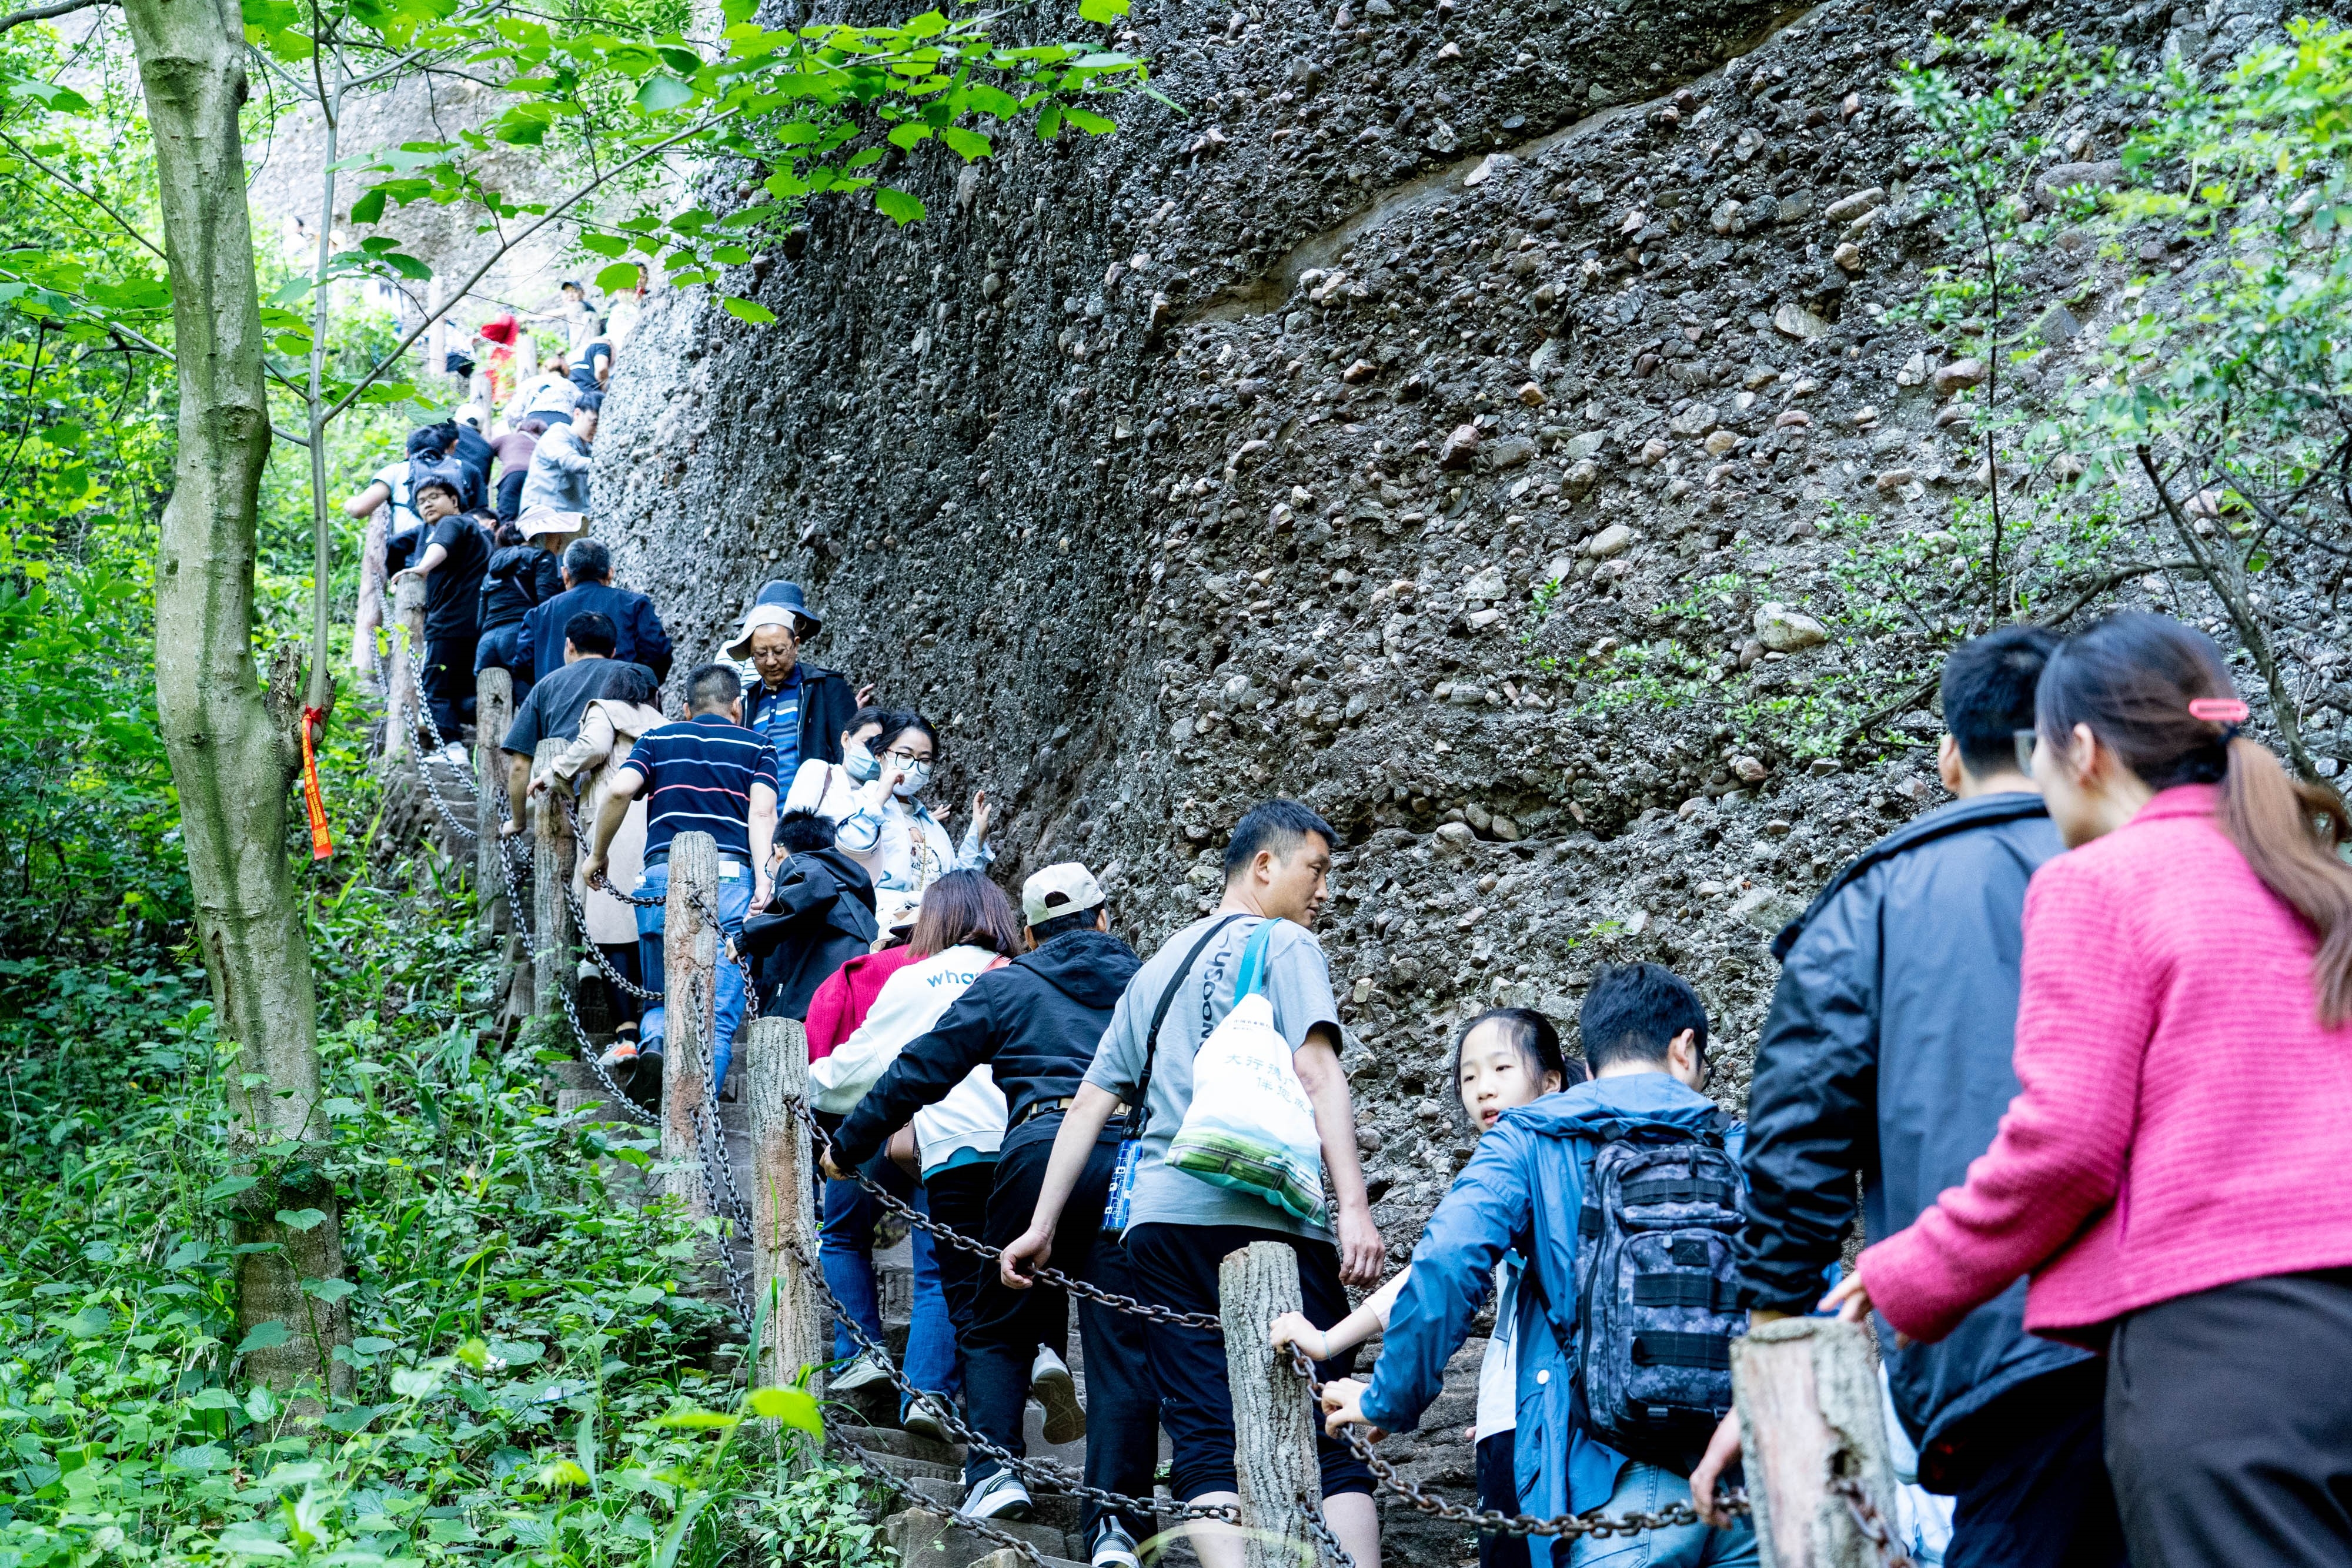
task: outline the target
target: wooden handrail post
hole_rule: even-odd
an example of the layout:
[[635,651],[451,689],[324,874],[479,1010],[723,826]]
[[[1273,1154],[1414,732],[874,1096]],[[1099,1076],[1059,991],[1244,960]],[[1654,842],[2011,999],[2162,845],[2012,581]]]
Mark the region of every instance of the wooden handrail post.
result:
[[[563,988],[572,984],[573,937],[564,890],[572,872],[574,845],[562,808],[551,789],[532,803],[534,832],[532,937],[533,1012],[549,1015],[562,1010]],[[532,766],[533,777],[546,771],[565,747],[563,741],[551,738],[539,741]]]
[[[798,1019],[761,1017],[751,1024],[744,1050],[752,1145],[754,1282],[757,1299],[769,1304],[769,1331],[763,1351],[771,1357],[763,1385],[790,1386],[803,1367],[821,1368],[830,1356],[829,1316],[812,1270],[819,1251],[815,1220],[817,1179],[808,1130],[797,1109],[808,1093],[808,1056],[804,1025]],[[808,1391],[823,1398],[823,1373],[812,1372]],[[762,1376],[755,1365],[753,1386],[762,1385]]]
[[426,603],[426,587],[423,579],[404,576],[396,587],[388,678],[387,725],[383,755],[387,762],[411,754],[421,720],[417,705],[417,663],[424,655],[424,623]]
[[1223,1256],[1219,1273],[1220,1303],[1232,1400],[1241,1520],[1247,1568],[1291,1568],[1321,1558],[1322,1568],[1337,1568],[1316,1546],[1297,1509],[1302,1499],[1320,1508],[1321,1482],[1316,1439],[1316,1418],[1307,1386],[1292,1368],[1286,1352],[1276,1354],[1270,1343],[1270,1325],[1282,1312],[1304,1310],[1297,1253],[1283,1242],[1255,1242]]
[[512,716],[512,677],[508,671],[493,667],[482,670],[477,676],[477,883],[479,931],[488,936],[502,930],[509,917],[507,883],[500,862],[502,852],[499,831],[507,786],[507,759],[499,746]]
[[1891,1533],[1895,1527],[1895,1481],[1888,1458],[1880,1386],[1862,1327],[1826,1317],[1784,1319],[1755,1328],[1731,1346],[1734,1388],[1743,1428],[1744,1467],[1765,1568],[1878,1568],[1883,1559],[1856,1520],[1853,1507],[1832,1484],[1847,1476],[1856,1479]]
[[706,832],[678,832],[671,841],[664,934],[665,1052],[663,1062],[663,1158],[672,1166],[669,1189],[690,1216],[698,1219],[710,1213],[712,1197],[702,1181],[698,1123],[709,1093],[713,1045],[719,929],[703,912],[717,909],[718,857],[714,839]]

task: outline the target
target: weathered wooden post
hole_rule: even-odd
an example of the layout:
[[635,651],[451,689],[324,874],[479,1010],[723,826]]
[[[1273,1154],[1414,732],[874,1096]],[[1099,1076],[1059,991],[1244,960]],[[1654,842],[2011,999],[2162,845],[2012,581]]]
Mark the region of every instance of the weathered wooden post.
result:
[[[745,1068],[752,1144],[754,1283],[758,1300],[769,1303],[766,1385],[789,1385],[803,1367],[821,1366],[830,1356],[829,1315],[811,1269],[817,1258],[818,1239],[814,1219],[817,1181],[809,1131],[797,1111],[808,1093],[808,1058],[804,1025],[798,1019],[762,1017],[751,1024],[746,1042]],[[823,1397],[822,1373],[813,1374],[808,1391]]]
[[383,755],[387,762],[410,754],[422,722],[417,705],[417,661],[423,658],[426,589],[424,580],[411,576],[402,578],[396,588],[388,678],[386,737]]
[[477,880],[479,930],[486,936],[503,930],[509,917],[507,884],[501,862],[504,851],[499,833],[506,790],[507,759],[499,746],[512,716],[512,676],[506,670],[489,667],[477,674]]
[[1838,1486],[1846,1478],[1857,1484],[1891,1534],[1895,1527],[1895,1480],[1887,1455],[1880,1386],[1862,1327],[1828,1318],[1801,1316],[1762,1324],[1731,1345],[1734,1388],[1742,1424],[1746,1473],[1764,1568],[1881,1568],[1883,1556],[1857,1521],[1854,1506]]
[[[572,985],[573,936],[565,894],[572,872],[574,843],[561,804],[554,793],[557,784],[535,799],[534,816],[533,904],[531,925],[534,1012],[554,1013],[562,1009],[563,988]],[[547,770],[566,744],[551,738],[539,741],[532,767],[534,777]]]
[[[1316,1415],[1307,1385],[1293,1370],[1287,1353],[1272,1348],[1269,1326],[1282,1312],[1304,1310],[1297,1254],[1282,1242],[1257,1242],[1225,1255],[1219,1269],[1220,1301],[1232,1400],[1242,1527],[1247,1568],[1290,1568],[1320,1559],[1324,1568],[1337,1568],[1308,1534],[1297,1506],[1302,1499],[1319,1509],[1321,1486],[1316,1440]],[[1213,1523],[1195,1527],[1213,1531]]]
[[699,1218],[710,1213],[712,1197],[702,1179],[698,1124],[709,1096],[719,944],[719,927],[702,912],[716,909],[718,854],[710,834],[688,831],[677,834],[671,841],[664,935],[665,1025],[663,1071],[663,1158],[673,1166],[669,1189],[691,1217]]

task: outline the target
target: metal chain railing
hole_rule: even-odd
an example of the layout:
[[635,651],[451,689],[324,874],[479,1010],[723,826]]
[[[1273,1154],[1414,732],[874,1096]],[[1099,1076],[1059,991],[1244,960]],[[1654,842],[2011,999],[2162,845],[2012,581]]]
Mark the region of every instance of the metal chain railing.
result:
[[[1621,1516],[1566,1515],[1547,1518],[1466,1507],[1431,1497],[1379,1455],[1363,1433],[1350,1426],[1340,1434],[1352,1453],[1369,1467],[1379,1484],[1423,1512],[1487,1533],[1522,1537],[1538,1535],[1572,1539],[1588,1535],[1600,1538],[1706,1523],[1692,1504],[1677,1503],[1654,1512],[1636,1511]],[[1307,1386],[1320,1429],[1324,1387],[1304,1351],[1294,1343],[1287,1347],[1291,1368]],[[1720,1494],[1726,1512],[1747,1513],[1750,1506],[1744,1490],[1726,1488]]]
[[1885,1568],[1916,1568],[1913,1560],[1857,1478],[1839,1475],[1831,1479],[1829,1488],[1844,1500],[1859,1531],[1873,1544]]

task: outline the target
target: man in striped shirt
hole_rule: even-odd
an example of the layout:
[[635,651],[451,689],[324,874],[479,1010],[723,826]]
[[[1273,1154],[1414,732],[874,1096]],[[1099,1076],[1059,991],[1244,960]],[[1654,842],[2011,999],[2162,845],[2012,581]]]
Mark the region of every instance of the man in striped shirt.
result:
[[[688,681],[688,718],[647,730],[612,777],[585,869],[591,877],[604,871],[609,846],[634,798],[647,800],[645,869],[631,895],[659,900],[667,895],[671,842],[680,831],[705,831],[715,840],[719,859],[717,915],[727,937],[739,936],[747,915],[768,898],[767,867],[776,819],[778,790],[773,751],[760,735],[741,726],[741,681],[732,667],[713,664],[694,670]],[[713,1084],[724,1085],[735,1031],[746,1011],[742,969],[723,956],[718,967],[713,1057]],[[632,1072],[631,1092],[647,1061],[658,1061],[666,1035],[666,1009],[657,1003],[643,1016],[640,1045],[618,1044],[604,1055],[605,1064]],[[663,975],[664,906],[656,903],[635,908],[644,974],[650,977]]]

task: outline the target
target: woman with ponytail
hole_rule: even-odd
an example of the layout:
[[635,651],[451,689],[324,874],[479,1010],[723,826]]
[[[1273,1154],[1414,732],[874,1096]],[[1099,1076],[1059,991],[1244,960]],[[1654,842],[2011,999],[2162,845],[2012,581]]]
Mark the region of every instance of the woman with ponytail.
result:
[[1912,1226],[1870,1248],[1826,1302],[1856,1321],[1874,1307],[1901,1335],[1930,1343],[2028,1272],[2028,1328],[2107,1353],[2105,1449],[2135,1568],[2217,1564],[2352,1564],[2352,1216],[2345,1171],[2352,1145],[2352,870],[2336,852],[2349,824],[2335,794],[2289,779],[2271,751],[2239,731],[2248,715],[2210,639],[2160,616],[2116,616],[2062,645],[2039,682],[2032,769],[2069,850],[2037,871],[2027,895],[2015,1064],[2021,1086],[1989,1153]]

